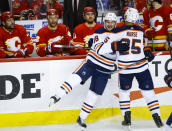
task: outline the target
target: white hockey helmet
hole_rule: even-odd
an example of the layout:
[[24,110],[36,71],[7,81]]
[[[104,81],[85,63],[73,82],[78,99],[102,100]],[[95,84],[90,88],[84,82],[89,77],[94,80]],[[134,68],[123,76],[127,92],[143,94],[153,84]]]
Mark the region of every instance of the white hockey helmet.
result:
[[139,13],[137,9],[133,8],[129,8],[129,10],[128,8],[124,15],[125,21],[133,23],[136,23],[137,20],[139,20]]
[[115,21],[116,22],[117,21],[117,17],[115,13],[109,12],[105,15],[104,20],[104,21],[107,20],[111,21]]

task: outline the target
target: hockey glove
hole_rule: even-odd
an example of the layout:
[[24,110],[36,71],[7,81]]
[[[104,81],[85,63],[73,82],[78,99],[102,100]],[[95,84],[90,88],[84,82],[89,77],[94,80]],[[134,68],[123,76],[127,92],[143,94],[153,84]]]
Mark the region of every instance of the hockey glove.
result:
[[154,37],[156,33],[154,28],[147,28],[149,29],[145,30],[145,37],[151,40],[153,37],[154,39]]
[[52,42],[54,43],[49,43],[48,45],[48,49],[49,53],[59,53],[59,54],[63,52],[63,48],[59,47],[55,47],[55,45],[61,45],[61,42]]
[[42,57],[46,56],[47,54],[47,50],[46,45],[37,45],[36,51],[39,56]]
[[14,53],[14,57],[25,57],[25,53],[23,49],[20,49]]
[[150,48],[144,48],[144,52],[145,58],[149,61],[147,62],[151,62],[154,58],[155,57],[153,53],[152,53]]
[[113,52],[117,51],[122,52],[128,51],[129,49],[129,43],[128,42],[124,40],[119,40],[121,41],[115,41],[111,43],[111,48],[113,51]]
[[88,42],[88,47],[91,48],[93,43],[93,38],[90,38]]
[[169,87],[172,88],[172,73],[167,73],[169,74],[165,75],[164,80]]
[[33,44],[28,44],[24,47],[24,51],[28,52],[26,53],[28,54],[32,54],[34,49],[34,48]]

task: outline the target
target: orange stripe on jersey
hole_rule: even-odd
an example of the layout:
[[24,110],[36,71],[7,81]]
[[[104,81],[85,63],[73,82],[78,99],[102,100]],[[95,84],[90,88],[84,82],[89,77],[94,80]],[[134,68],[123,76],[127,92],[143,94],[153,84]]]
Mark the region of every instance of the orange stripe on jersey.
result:
[[71,91],[63,82],[62,86],[64,86],[68,91],[69,93]]
[[[130,66],[135,66],[140,65],[146,62],[146,60],[143,61],[134,65],[132,65]],[[118,64],[120,66],[126,67],[131,65]]]
[[90,111],[93,110],[89,108],[84,105],[82,107]]
[[85,59],[75,70],[74,72],[77,72],[80,68],[86,61]]
[[120,106],[130,106],[130,104],[120,104]]
[[155,104],[148,107],[151,108],[155,106],[159,106],[159,104]]
[[103,44],[102,42],[101,44],[99,44],[96,48],[96,50]]
[[110,64],[114,64],[114,62],[110,62],[106,60],[105,60],[94,53],[95,52],[90,51],[89,53],[94,54],[92,55],[97,56],[95,57],[101,60],[106,63]]

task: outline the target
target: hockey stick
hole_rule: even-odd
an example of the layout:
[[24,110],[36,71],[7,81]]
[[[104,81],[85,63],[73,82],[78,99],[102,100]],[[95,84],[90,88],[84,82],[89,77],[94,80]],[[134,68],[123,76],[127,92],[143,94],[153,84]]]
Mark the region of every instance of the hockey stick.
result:
[[[120,71],[128,69],[128,68],[136,65],[142,63],[142,62],[147,60],[147,58],[145,58],[141,60],[127,66],[121,69],[115,70],[110,72],[106,72],[99,70],[98,71],[106,74],[110,74],[119,73]],[[154,55],[156,56],[158,56],[163,53],[161,52],[159,52]]]
[[54,45],[54,47],[61,48],[70,48],[83,49],[90,49],[92,48],[86,47],[74,46],[61,45]]
[[172,63],[172,52],[170,44],[171,36],[170,32],[168,35],[168,40],[167,38],[168,44],[169,49],[170,59],[167,60],[165,64],[165,69],[167,73],[170,69],[168,69],[168,67],[172,68],[168,65],[172,65],[169,63]]
[[172,52],[170,44],[171,36],[170,32],[169,34],[168,32],[168,40],[167,38],[168,43],[169,51],[171,58],[172,61]]

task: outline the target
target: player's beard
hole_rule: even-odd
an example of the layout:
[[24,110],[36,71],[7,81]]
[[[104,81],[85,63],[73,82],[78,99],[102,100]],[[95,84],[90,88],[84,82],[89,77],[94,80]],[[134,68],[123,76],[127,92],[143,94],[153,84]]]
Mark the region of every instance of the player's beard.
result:
[[9,31],[12,31],[14,28],[14,24],[12,24],[9,26],[5,25],[4,27]]
[[55,28],[57,25],[57,23],[49,23],[49,25],[51,28]]
[[94,21],[87,21],[88,24],[93,24]]

